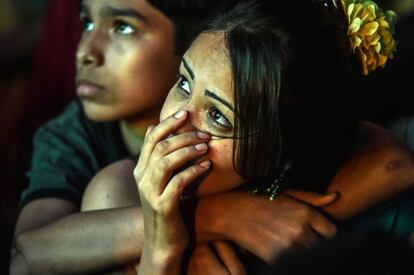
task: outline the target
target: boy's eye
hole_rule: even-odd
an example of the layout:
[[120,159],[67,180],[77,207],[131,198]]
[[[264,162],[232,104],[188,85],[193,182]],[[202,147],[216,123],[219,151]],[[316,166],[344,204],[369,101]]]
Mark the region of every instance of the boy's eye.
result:
[[126,35],[128,34],[132,34],[136,32],[136,28],[127,23],[123,21],[117,21],[115,24],[115,32],[119,34],[122,34]]
[[84,18],[83,20],[82,18],[83,24],[83,32],[90,32],[94,29],[94,25],[93,21],[89,18]]
[[210,119],[212,119],[216,125],[217,124],[220,127],[225,129],[229,129],[233,127],[232,126],[231,124],[225,116],[216,108],[212,108],[209,113]]
[[177,86],[180,90],[182,90],[187,96],[191,95],[190,86],[189,82],[188,81],[185,77],[186,76],[181,75],[178,81]]

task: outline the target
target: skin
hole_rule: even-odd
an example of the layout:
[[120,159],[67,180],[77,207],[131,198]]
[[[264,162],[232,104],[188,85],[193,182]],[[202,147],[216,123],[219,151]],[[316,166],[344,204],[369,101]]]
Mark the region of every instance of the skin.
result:
[[[233,165],[233,139],[206,140],[210,142],[191,145],[187,136],[195,129],[211,129],[220,136],[233,133],[234,115],[234,105],[230,62],[228,56],[223,33],[203,33],[194,42],[184,56],[180,70],[181,77],[176,85],[170,92],[164,104],[160,117],[162,123],[148,130],[137,166],[134,172],[143,212],[145,240],[141,259],[137,270],[137,274],[180,274],[182,256],[188,244],[188,233],[179,209],[180,197],[187,186],[203,174],[207,173],[198,186],[197,195],[201,196],[223,192],[236,188],[246,182],[237,173]],[[196,163],[183,170],[177,170],[192,159],[197,159]],[[241,268],[238,273],[242,274],[245,270]],[[205,53],[210,57],[205,61]]]
[[[322,236],[328,237],[335,233],[323,217],[309,205],[313,205],[336,220],[344,221],[413,188],[414,184],[414,161],[413,154],[387,131],[371,123],[363,122],[358,129],[360,144],[344,165],[339,170],[331,181],[329,189],[340,194],[338,198],[332,196],[293,190],[281,195],[274,201],[270,201],[265,197],[254,197],[244,192],[228,192],[202,198],[196,208],[196,234],[198,245],[189,264],[195,274],[203,274],[207,267],[220,263],[220,270],[227,272],[227,268],[215,256],[208,253],[212,249],[204,243],[222,240],[230,240],[271,264],[281,252],[292,247],[300,246],[309,247]],[[82,208],[87,211],[132,205],[136,205],[140,203],[136,195],[138,190],[134,179],[131,175],[136,164],[130,160],[123,160],[109,166],[100,172],[92,181],[85,192]],[[397,160],[401,165],[392,171],[386,168]],[[301,205],[297,199],[306,203]],[[127,180],[125,175],[130,175]],[[201,252],[197,253],[198,248]]]
[[[173,24],[167,17],[143,0],[84,0],[82,4],[81,18],[84,25],[84,31],[77,51],[77,92],[88,117],[95,121],[118,121],[129,127],[121,127],[124,140],[127,146],[137,148],[138,140],[148,126],[158,121],[159,112],[169,87],[175,82],[179,59],[174,55],[173,42]],[[123,229],[122,225],[128,220],[139,219],[140,215],[139,209],[125,209],[122,216],[118,212],[89,214],[79,213],[79,206],[68,200],[50,197],[35,200],[26,205],[19,214],[15,232],[15,245],[12,249],[11,273],[15,274],[38,273],[45,274],[65,272],[74,273],[105,267],[118,261],[118,257],[108,253],[100,253],[113,246],[111,241],[101,242],[97,239],[95,245],[86,245],[99,227],[103,237],[116,234]],[[132,248],[140,245],[139,237],[131,243],[131,235],[127,232],[122,240]],[[101,227],[109,216],[119,226],[109,227]]]
[[[243,275],[247,274],[244,268],[237,255],[229,243],[225,241],[216,241],[209,245],[201,245],[196,248],[191,259],[189,263],[189,274],[217,275],[234,274],[238,274]],[[213,248],[217,255],[213,252]]]
[[[142,210],[137,205],[137,195],[132,202],[121,198],[135,193],[124,191],[119,195],[107,190],[134,190],[121,188],[118,181],[116,185],[107,184],[122,175],[126,179],[131,173],[122,173],[120,168],[115,174],[107,170],[98,175],[85,194],[85,209],[88,209],[88,199],[90,209],[94,209],[91,202],[97,202],[101,208],[122,206],[120,208],[82,213],[78,213],[79,207],[70,202],[55,198],[47,198],[34,201],[26,206],[21,212],[16,230],[16,243],[21,253],[13,252],[12,274],[27,274],[16,270],[30,268],[31,273],[50,274],[62,273],[73,274],[84,272],[90,272],[125,264],[139,257],[143,242]],[[200,242],[234,238],[264,259],[271,260],[282,250],[290,246],[289,242],[300,243],[308,241],[310,232],[316,231],[323,236],[333,235],[335,228],[328,222],[322,223],[323,216],[314,209],[288,196],[281,196],[279,200],[271,202],[264,198],[255,198],[243,193],[224,193],[216,196],[209,196],[201,200],[197,208],[198,215],[206,218],[197,221],[197,237]],[[384,172],[384,177],[378,177],[386,183],[389,177],[406,171],[398,169],[392,175]],[[257,226],[256,230],[251,228],[236,226],[251,219],[251,226]],[[278,212],[287,214],[289,210],[288,218],[280,219],[271,214]],[[252,237],[250,230],[263,233],[258,235],[267,237],[260,238]],[[107,172],[106,182],[97,180]],[[274,228],[287,228],[282,232],[275,232]],[[363,173],[371,167],[362,167],[359,173]],[[404,167],[411,167],[403,159]],[[382,171],[382,166],[378,165],[378,171]],[[317,203],[325,199],[316,198]],[[345,176],[343,180],[353,181]],[[224,214],[222,208],[228,210]],[[355,171],[352,175],[359,175]]]
[[[209,181],[209,177],[216,174],[214,169],[221,170],[220,164],[226,167],[232,164],[231,159],[228,163],[216,161],[216,166],[210,166],[215,162],[208,157],[207,148],[198,151],[197,145],[186,147],[188,143],[185,138],[186,132],[171,137],[171,133],[178,133],[180,129],[185,128],[190,123],[194,123],[191,119],[192,113],[199,114],[210,104],[206,95],[205,90],[214,83],[217,94],[215,98],[231,99],[232,93],[229,77],[221,78],[230,68],[222,64],[228,61],[225,54],[225,44],[220,33],[200,35],[186,54],[183,59],[186,64],[186,70],[192,72],[194,81],[193,86],[182,80],[178,82],[178,88],[186,95],[185,99],[190,102],[180,105],[173,88],[166,100],[161,117],[173,106],[182,109],[154,128],[150,128],[147,134],[140,159],[134,173],[137,184],[143,211],[145,229],[144,233],[145,238],[144,247],[141,260],[138,269],[138,273],[145,274],[150,271],[154,274],[179,274],[182,254],[188,244],[188,234],[179,211],[179,198],[185,188],[209,168],[210,172],[200,185],[207,194],[216,191],[215,181]],[[366,199],[365,204],[357,206],[363,208],[384,195],[391,190],[381,191],[374,196],[369,194],[369,188],[359,188],[355,194],[362,191],[362,197]],[[179,167],[193,158],[198,157],[203,153],[208,158],[178,173],[174,173]],[[412,185],[412,172],[402,182],[407,183],[390,191],[393,195],[397,194]],[[331,190],[338,190],[342,175],[350,168],[345,166],[337,175],[330,187]],[[401,165],[400,159],[386,163],[386,171],[391,173]],[[363,148],[367,151],[373,150],[380,144],[385,148],[392,144],[385,140],[380,143]],[[204,45],[210,49],[208,65],[203,66],[202,58],[206,49]],[[240,181],[230,182],[225,186],[221,186],[223,191],[238,185]],[[194,80],[202,67],[208,77]],[[361,152],[357,152],[352,159],[358,161]],[[203,120],[194,120],[201,125],[195,128],[202,128]],[[200,64],[200,66],[193,65],[194,69],[188,69],[189,64]],[[222,121],[230,120],[214,115]],[[412,156],[403,162],[412,161]],[[350,186],[342,185],[346,191]],[[236,274],[242,274],[243,270],[238,270]],[[223,59],[223,63],[216,61]],[[365,135],[371,134],[367,131]]]
[[[233,138],[215,138],[215,136],[229,136],[233,135],[234,115],[234,104],[232,88],[230,63],[225,49],[216,45],[223,43],[224,36],[202,34],[184,56],[180,69],[180,79],[170,91],[166,99],[160,115],[161,122],[179,111],[185,111],[188,115],[187,122],[173,133],[177,134],[200,130],[210,133],[213,139],[208,141],[208,152],[202,157],[197,159],[197,163],[208,159],[214,167],[198,186],[197,195],[201,196],[219,193],[233,189],[245,182],[235,171],[233,164]],[[210,57],[206,60],[205,55]]]
[[134,1],[128,0],[84,0],[82,6],[80,17],[84,24],[84,31],[78,47],[77,56],[77,92],[87,115],[91,120],[100,121],[127,120],[135,125],[145,119],[152,120],[157,119],[161,105],[169,88],[176,80],[176,73],[178,60],[174,53],[173,44],[173,24],[167,17],[143,0]]
[[[143,136],[146,128],[150,125],[158,122],[160,109],[167,91],[175,82],[179,62],[177,57],[173,55],[172,34],[172,24],[166,17],[143,0],[85,0],[82,15],[85,29],[80,42],[77,55],[78,73],[78,94],[89,118],[96,121],[120,121],[124,141],[129,148],[138,148],[137,136]],[[14,243],[12,249],[11,274],[71,274],[95,272],[124,265],[139,258],[141,254],[144,236],[142,212],[135,195],[134,200],[123,204],[118,208],[99,211],[80,212],[80,207],[72,202],[61,198],[49,197],[34,200],[25,206],[20,212],[16,226]],[[216,216],[207,227],[199,227],[199,238],[206,241],[228,228],[218,228],[233,217],[219,216],[208,210],[215,204],[218,209],[222,201],[218,200],[198,209],[206,215]],[[286,220],[286,224],[303,232],[312,231],[308,224],[314,222],[314,217],[307,220]],[[123,192],[118,196],[110,195],[107,199],[115,199],[110,203],[106,204],[110,200],[93,200],[105,208],[109,205],[116,206],[127,192]],[[300,202],[290,201],[304,211],[309,213],[309,217],[321,216],[317,211]],[[103,16],[102,10],[107,7],[121,9],[125,15],[120,16]],[[282,247],[280,239],[296,237],[291,235],[273,236],[274,251]],[[321,235],[331,235],[336,228],[326,220]],[[126,15],[124,10],[132,10],[141,14],[147,20],[141,20],[135,16]],[[244,205],[239,205],[236,196],[233,210],[238,211]],[[88,196],[106,194],[99,192],[95,193],[92,185]],[[239,235],[234,227],[235,236],[247,236],[240,230]],[[256,248],[262,245],[251,240]],[[127,180],[128,175],[117,179]]]

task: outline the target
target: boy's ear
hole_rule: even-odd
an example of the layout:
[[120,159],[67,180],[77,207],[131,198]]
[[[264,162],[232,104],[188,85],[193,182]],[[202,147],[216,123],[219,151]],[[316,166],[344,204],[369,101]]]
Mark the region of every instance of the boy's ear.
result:
[[340,194],[337,192],[325,194],[321,194],[314,192],[290,189],[283,192],[286,194],[298,200],[306,203],[311,205],[315,207],[325,207],[333,203],[338,200]]

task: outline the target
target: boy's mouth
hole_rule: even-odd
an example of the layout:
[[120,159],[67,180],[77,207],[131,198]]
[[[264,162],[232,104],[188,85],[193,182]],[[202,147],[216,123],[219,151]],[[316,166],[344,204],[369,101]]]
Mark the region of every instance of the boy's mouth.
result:
[[93,82],[86,80],[81,80],[77,81],[77,95],[80,97],[88,98],[93,97],[100,93],[104,90],[104,86],[99,85]]

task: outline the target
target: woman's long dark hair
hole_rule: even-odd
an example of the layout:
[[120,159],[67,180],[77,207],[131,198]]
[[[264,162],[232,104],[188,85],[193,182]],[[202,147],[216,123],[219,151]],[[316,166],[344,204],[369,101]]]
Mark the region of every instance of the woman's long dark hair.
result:
[[[251,183],[266,185],[277,177],[281,171],[281,165],[289,158],[298,156],[306,161],[306,167],[312,167],[309,163],[310,157],[323,159],[322,155],[326,155],[328,167],[338,165],[332,158],[340,159],[338,152],[343,151],[353,132],[358,116],[356,105],[352,105],[358,92],[360,70],[351,54],[346,34],[346,25],[345,18],[340,10],[322,1],[313,0],[299,0],[294,2],[286,0],[270,1],[263,0],[254,2],[243,1],[229,12],[217,17],[207,25],[205,32],[223,32],[232,70],[236,118],[235,123],[234,164],[239,175]],[[329,167],[329,171],[334,171],[336,167]]]
[[270,18],[263,18],[258,11],[258,7],[251,3],[242,3],[226,14],[218,17],[209,25],[208,32],[224,32],[226,45],[231,63],[232,70],[235,110],[236,117],[235,122],[234,165],[239,175],[250,182],[266,182],[275,177],[282,157],[282,143],[280,123],[280,95],[282,79],[282,68],[284,55],[282,51],[289,38],[283,32],[275,28]]

